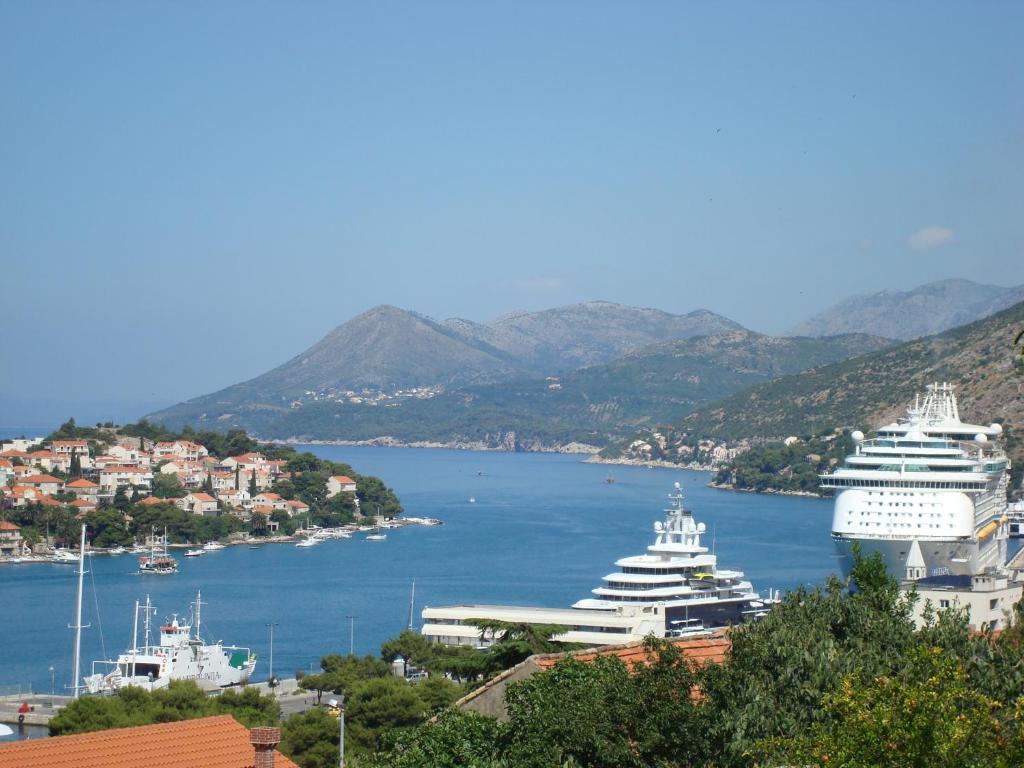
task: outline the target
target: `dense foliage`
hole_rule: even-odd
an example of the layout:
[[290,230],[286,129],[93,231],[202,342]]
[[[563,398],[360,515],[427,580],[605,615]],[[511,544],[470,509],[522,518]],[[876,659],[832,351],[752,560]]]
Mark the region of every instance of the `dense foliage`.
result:
[[818,475],[831,469],[853,451],[853,443],[847,432],[800,438],[788,444],[779,442],[757,445],[737,456],[716,473],[712,483],[719,486],[762,492],[773,491],[818,493]]
[[150,692],[138,687],[124,687],[112,696],[85,696],[63,707],[49,723],[50,735],[65,735],[106,729],[175,721],[222,714],[230,714],[247,727],[275,724],[280,715],[280,707],[274,697],[260,694],[255,688],[225,691],[215,697],[210,697],[191,681],[173,681],[165,688]]
[[[969,634],[964,616],[955,612],[930,613],[923,629],[916,629],[910,613],[916,595],[903,595],[877,558],[857,563],[854,590],[834,579],[822,587],[793,591],[762,621],[735,629],[731,654],[724,664],[693,667],[669,645],[649,640],[650,665],[629,669],[613,656],[588,665],[569,659],[549,671],[510,685],[507,691],[508,721],[499,723],[473,714],[453,713],[400,737],[392,750],[375,757],[377,767],[418,768],[436,764],[530,767],[585,766],[714,766],[795,765],[862,766],[876,765],[1019,766],[1024,748],[1024,656],[1020,626],[996,636]],[[464,756],[465,763],[444,762],[444,753]]]

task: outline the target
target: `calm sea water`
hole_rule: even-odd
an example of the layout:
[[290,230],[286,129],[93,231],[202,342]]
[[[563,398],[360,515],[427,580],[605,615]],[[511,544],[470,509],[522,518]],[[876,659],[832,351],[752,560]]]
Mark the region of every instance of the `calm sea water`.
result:
[[[197,588],[203,591],[204,636],[254,648],[260,658],[256,678],[264,679],[269,669],[269,624],[274,623],[274,670],[288,677],[316,662],[326,652],[348,652],[352,627],[356,653],[377,653],[381,642],[407,626],[411,584],[416,579],[416,623],[422,606],[467,602],[568,606],[598,585],[618,557],[641,553],[652,540],[652,523],[660,518],[673,482],[681,481],[697,519],[705,522],[722,566],[743,569],[761,592],[820,581],[835,568],[829,535],[830,503],[816,499],[759,496],[708,489],[706,473],[626,467],[611,468],[615,483],[606,483],[609,467],[582,463],[578,457],[546,454],[477,453],[445,450],[312,446],[315,453],[381,477],[398,492],[409,515],[444,519],[446,526],[411,526],[389,533],[385,542],[369,542],[360,536],[303,550],[290,545],[236,546],[195,559],[182,558],[178,576],[137,576],[134,556],[92,558],[85,580],[84,660],[114,657],[130,644],[134,601],[150,595],[161,619],[175,612],[186,615]],[[0,565],[0,594],[4,611],[0,633],[0,692],[19,686],[49,691],[52,664],[58,690],[70,682],[75,582],[74,566]]]

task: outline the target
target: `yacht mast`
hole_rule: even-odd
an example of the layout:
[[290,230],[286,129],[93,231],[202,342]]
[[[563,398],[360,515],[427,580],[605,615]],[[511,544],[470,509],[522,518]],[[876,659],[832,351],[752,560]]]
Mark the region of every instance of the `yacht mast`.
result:
[[415,578],[413,578],[411,592],[409,609],[408,626],[410,630],[413,628],[414,617],[415,587],[416,583]]
[[135,678],[136,667],[137,647],[138,624],[139,602],[137,599],[135,602],[133,625],[132,650],[132,670],[131,677]]
[[85,628],[82,624],[82,609],[84,574],[86,531],[86,526],[84,523],[81,528],[81,534],[79,560],[79,568],[77,588],[76,615],[76,622],[73,626],[76,632],[75,636],[73,662],[73,698],[78,700],[80,693],[80,682],[81,629]]

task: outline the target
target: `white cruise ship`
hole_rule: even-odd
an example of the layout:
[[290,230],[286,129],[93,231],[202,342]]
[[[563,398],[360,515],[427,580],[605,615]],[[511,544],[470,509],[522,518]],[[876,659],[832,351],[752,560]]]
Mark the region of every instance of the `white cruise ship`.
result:
[[[220,643],[206,644],[200,638],[202,597],[198,594],[194,605],[195,635],[190,624],[179,622],[175,615],[170,622],[160,626],[159,643],[152,646],[150,618],[154,610],[147,597],[145,605],[136,602],[133,635],[133,647],[120,655],[116,661],[109,660],[93,662],[94,673],[84,679],[86,690],[90,693],[112,693],[125,686],[137,686],[152,690],[165,687],[173,680],[193,680],[216,688],[240,684],[251,676],[255,668],[256,657],[249,648],[224,645]],[[140,610],[144,611],[144,642],[140,647],[137,642],[138,619]],[[107,668],[107,672],[95,672],[97,664]]]
[[647,636],[674,637],[701,634],[765,614],[772,600],[761,600],[741,571],[717,569],[717,556],[700,543],[706,525],[695,522],[690,512],[684,508],[681,485],[676,483],[664,521],[654,523],[655,542],[642,554],[617,560],[620,571],[604,577],[604,585],[593,590],[593,597],[584,598],[567,609],[515,606],[466,604],[423,609],[422,634],[435,642],[452,645],[486,645],[492,638],[482,638],[473,620],[496,620],[513,623],[564,625],[567,631],[553,639],[592,646],[617,644],[640,640]]
[[851,545],[859,541],[863,554],[881,553],[891,573],[900,580],[947,575],[973,575],[1006,563],[1008,528],[1005,516],[1009,461],[997,442],[1003,430],[999,424],[983,426],[961,422],[952,384],[929,384],[924,398],[916,397],[907,418],[880,428],[875,438],[866,440],[861,432],[854,432],[855,450],[836,471],[820,476],[820,487],[836,491],[831,535],[838,549],[842,571],[847,575],[852,565]]

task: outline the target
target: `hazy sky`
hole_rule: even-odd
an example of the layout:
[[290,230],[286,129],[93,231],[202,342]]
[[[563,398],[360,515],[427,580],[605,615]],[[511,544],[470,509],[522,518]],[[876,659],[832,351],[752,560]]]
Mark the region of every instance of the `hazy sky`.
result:
[[1022,3],[458,3],[0,2],[0,244],[4,341],[0,346],[0,424],[24,424],[33,408],[106,401],[122,409],[196,396],[262,372],[299,352],[335,325],[378,303],[391,303],[437,317],[491,318],[507,311],[602,299],[681,312],[704,306],[760,331],[777,332],[849,294],[958,276],[1004,285],[1024,283],[1024,65]]

